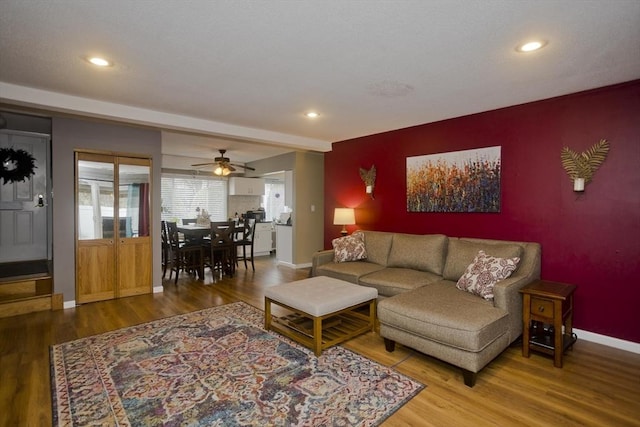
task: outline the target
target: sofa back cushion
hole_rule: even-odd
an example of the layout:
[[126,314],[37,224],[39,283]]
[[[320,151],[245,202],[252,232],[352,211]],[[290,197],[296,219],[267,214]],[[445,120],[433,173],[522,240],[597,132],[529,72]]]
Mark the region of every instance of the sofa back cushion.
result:
[[515,242],[502,242],[491,240],[483,240],[479,239],[471,240],[465,240],[457,238],[448,238],[448,246],[447,255],[443,273],[444,279],[457,282],[465,272],[467,268],[474,260],[479,251],[482,250],[488,255],[500,258],[518,258],[522,257],[523,251],[523,247]]
[[367,261],[381,265],[386,266],[391,245],[393,234],[388,232],[368,231],[363,231],[367,256]]
[[442,275],[446,252],[446,247],[448,238],[444,235],[437,234],[429,235],[418,235],[394,233],[387,266],[392,267],[406,268],[431,272],[438,275]]

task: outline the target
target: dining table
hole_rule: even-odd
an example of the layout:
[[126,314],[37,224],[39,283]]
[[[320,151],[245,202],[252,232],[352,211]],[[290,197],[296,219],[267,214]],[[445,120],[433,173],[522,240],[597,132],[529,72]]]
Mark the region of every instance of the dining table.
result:
[[185,236],[185,240],[192,241],[204,240],[205,237],[210,235],[211,229],[209,225],[189,224],[177,226],[177,230]]

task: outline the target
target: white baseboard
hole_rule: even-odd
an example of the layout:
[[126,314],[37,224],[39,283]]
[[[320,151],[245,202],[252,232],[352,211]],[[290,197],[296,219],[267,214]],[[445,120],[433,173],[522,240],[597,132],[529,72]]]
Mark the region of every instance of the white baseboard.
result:
[[278,266],[283,266],[289,268],[296,269],[295,264],[278,260],[277,263]]
[[153,293],[162,293],[163,291],[163,286],[154,286],[153,289]]
[[574,328],[573,327],[573,331],[578,337],[578,339],[584,339],[582,340],[593,342],[607,346],[631,352],[638,354],[640,354],[640,343],[637,343],[616,338],[598,334]]
[[290,263],[282,261],[278,261],[277,264],[283,266],[294,269],[298,269],[311,267],[312,265],[311,263],[295,264]]

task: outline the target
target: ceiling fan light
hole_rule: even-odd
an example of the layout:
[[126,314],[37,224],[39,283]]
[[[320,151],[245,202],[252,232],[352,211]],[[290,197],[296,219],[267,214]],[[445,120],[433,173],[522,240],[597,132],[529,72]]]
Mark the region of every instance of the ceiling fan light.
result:
[[220,176],[222,176],[226,168],[224,168],[219,165],[214,169],[214,174]]
[[231,172],[229,168],[225,167],[224,166],[222,173],[223,176],[228,176]]

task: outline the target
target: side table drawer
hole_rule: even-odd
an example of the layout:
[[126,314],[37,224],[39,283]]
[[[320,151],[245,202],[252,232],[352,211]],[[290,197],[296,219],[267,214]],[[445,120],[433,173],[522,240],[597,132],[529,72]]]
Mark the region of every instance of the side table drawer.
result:
[[531,297],[530,308],[532,316],[545,318],[548,319],[554,319],[554,305],[553,301],[535,297]]

